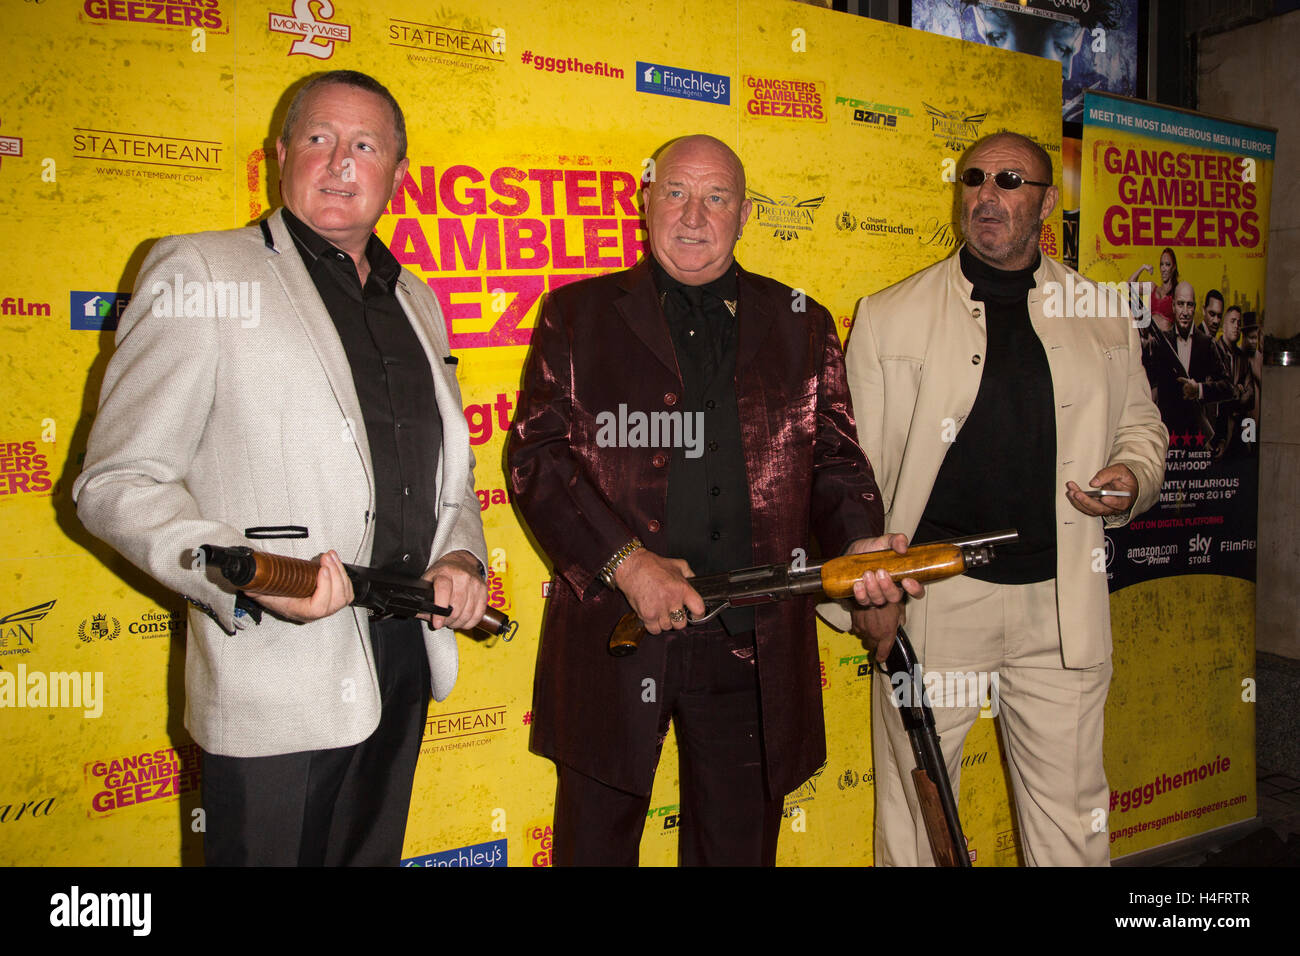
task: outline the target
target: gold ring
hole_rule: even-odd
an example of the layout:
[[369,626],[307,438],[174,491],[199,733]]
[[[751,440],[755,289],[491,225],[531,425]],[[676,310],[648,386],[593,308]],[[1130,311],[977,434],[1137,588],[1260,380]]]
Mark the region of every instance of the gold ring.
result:
[[669,614],[670,620],[674,623],[679,623],[685,620],[686,616],[685,609],[680,608],[672,610]]

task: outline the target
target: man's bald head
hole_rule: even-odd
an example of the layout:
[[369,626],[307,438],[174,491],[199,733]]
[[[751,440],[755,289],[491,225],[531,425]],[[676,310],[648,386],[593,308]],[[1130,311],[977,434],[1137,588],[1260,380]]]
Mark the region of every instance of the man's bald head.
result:
[[1196,301],[1195,292],[1191,283],[1184,280],[1177,283],[1174,292],[1174,301],[1173,305],[1176,333],[1185,338],[1190,334],[1195,317]]
[[656,169],[661,168],[670,162],[672,158],[682,153],[692,153],[698,150],[715,151],[718,156],[725,156],[732,166],[742,194],[746,186],[745,172],[740,158],[729,145],[717,138],[707,134],[694,134],[673,140],[661,148],[654,158]]

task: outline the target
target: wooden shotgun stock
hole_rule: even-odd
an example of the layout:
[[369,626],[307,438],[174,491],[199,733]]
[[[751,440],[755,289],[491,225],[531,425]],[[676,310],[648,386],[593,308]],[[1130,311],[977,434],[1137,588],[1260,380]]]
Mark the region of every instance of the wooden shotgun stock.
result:
[[[831,598],[851,598],[853,585],[864,573],[884,569],[895,583],[910,577],[923,584],[960,574],[970,568],[991,563],[994,545],[1010,543],[1019,537],[1015,529],[990,534],[959,538],[909,547],[907,553],[901,555],[891,549],[839,557],[810,568],[795,570],[786,565],[772,565],[689,579],[705,604],[706,614],[689,622],[696,625],[709,620],[726,608],[765,604],[805,594],[822,593]],[[615,657],[634,654],[646,632],[636,613],[627,613],[620,621],[610,639],[609,650]]]
[[[207,561],[218,567],[228,582],[243,591],[289,597],[308,597],[315,591],[319,562],[261,552],[245,547],[226,548],[204,544],[200,547]],[[432,586],[421,579],[389,574],[358,566],[343,564],[344,568],[352,582],[354,591],[353,605],[370,609],[382,615],[407,618],[426,612],[438,616],[448,616],[453,610],[439,606],[434,599]],[[492,636],[512,634],[518,625],[496,609],[488,607],[476,628]]]
[[926,698],[920,665],[904,630],[900,626],[889,655],[879,666],[893,681],[899,674],[898,682],[906,685],[906,693],[891,695],[900,712],[917,763],[912,775],[928,838],[936,864],[942,867],[972,867],[958,813],[957,803],[946,769],[932,713]]

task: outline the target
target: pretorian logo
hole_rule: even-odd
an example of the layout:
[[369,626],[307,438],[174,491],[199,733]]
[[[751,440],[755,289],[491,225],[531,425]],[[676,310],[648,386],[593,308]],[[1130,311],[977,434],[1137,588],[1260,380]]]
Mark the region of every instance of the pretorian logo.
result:
[[[390,18],[388,28],[388,45],[418,50],[427,53],[458,57],[460,65],[472,65],[473,60],[483,64],[504,62],[504,48],[499,36],[440,25],[394,18]],[[453,64],[458,62],[443,60],[438,62]]]
[[401,866],[417,868],[426,867],[503,867],[508,865],[507,839],[493,841],[432,853],[401,860]]
[[70,294],[70,329],[75,330],[106,331],[116,329],[120,318],[132,298],[131,293],[111,292],[73,291]]
[[164,135],[73,127],[73,158],[94,160],[101,162],[159,166],[207,171],[221,171],[220,164],[224,147],[220,141],[210,141]]
[[89,816],[102,816],[119,809],[164,799],[173,799],[198,789],[201,771],[201,752],[198,744],[191,743],[174,748],[163,748],[85,764],[84,769],[87,786],[91,793]]
[[47,456],[37,452],[37,443],[33,441],[13,442],[0,442],[0,495],[32,494],[49,493],[53,489]]
[[846,106],[851,121],[854,125],[877,130],[897,130],[899,118],[909,118],[913,115],[908,108],[866,100],[862,100],[851,97],[837,96],[834,104]]
[[[332,22],[335,10],[332,0],[294,0],[292,15],[268,13],[268,31],[297,37],[286,55],[305,55],[318,59],[328,59],[335,53],[335,42],[350,42],[350,26]],[[317,9],[312,11],[313,1]]]
[[224,24],[218,0],[167,0],[163,2],[150,2],[146,0],[132,0],[128,3],[121,0],[84,0],[83,7],[84,14],[92,20],[107,21],[122,21],[170,27],[189,28],[199,27],[211,31],[221,30]]
[[89,643],[93,640],[114,640],[120,635],[121,629],[120,621],[115,617],[109,617],[104,614],[96,614],[91,617],[82,621],[78,626],[78,633],[80,640],[84,643]]
[[36,623],[44,619],[56,604],[56,599],[44,603],[10,613],[0,617],[0,655],[30,654],[33,647]]
[[774,198],[749,190],[749,195],[754,204],[756,226],[761,227],[772,227],[774,236],[783,240],[798,239],[800,232],[809,231],[813,228],[813,214],[824,203],[824,196],[801,200],[794,196]]
[[987,112],[968,114],[963,110],[943,110],[923,102],[922,105],[931,119],[931,130],[933,135],[942,141],[946,147],[955,152],[962,152],[980,136],[980,126],[988,116]]
[[636,61],[636,88],[638,92],[681,98],[723,105],[730,105],[730,77],[711,73]]
[[747,88],[745,110],[752,116],[767,116],[823,123],[826,121],[823,105],[826,84],[822,81],[791,80],[745,75],[742,80]]

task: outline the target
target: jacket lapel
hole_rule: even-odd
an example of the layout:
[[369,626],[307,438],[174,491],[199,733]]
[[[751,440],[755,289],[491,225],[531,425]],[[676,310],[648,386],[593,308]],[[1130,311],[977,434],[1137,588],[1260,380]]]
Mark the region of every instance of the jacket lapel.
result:
[[675,352],[666,321],[659,303],[652,273],[648,261],[643,259],[620,280],[619,287],[625,294],[614,301],[614,305],[621,318],[634,334],[656,357],[667,368],[680,378]]
[[[281,283],[285,299],[285,313],[300,325],[325,374],[343,419],[342,427],[348,430],[367,477],[369,498],[373,502],[375,485],[364,422],[347,357],[332,320],[306,269],[283,220],[281,213],[278,209],[268,220],[275,247],[274,251],[268,250],[268,267]],[[285,374],[293,375],[292,366],[286,361]]]

